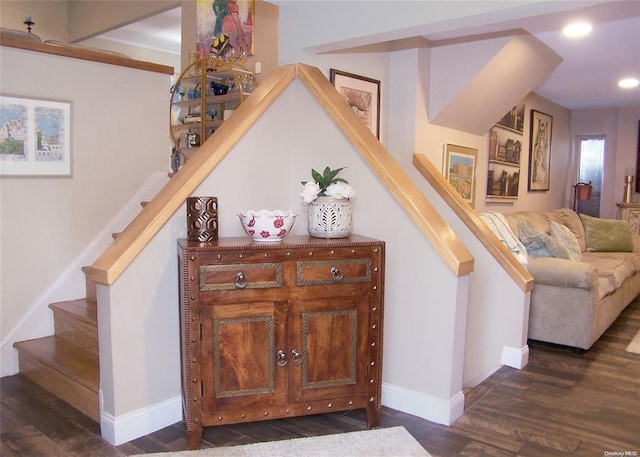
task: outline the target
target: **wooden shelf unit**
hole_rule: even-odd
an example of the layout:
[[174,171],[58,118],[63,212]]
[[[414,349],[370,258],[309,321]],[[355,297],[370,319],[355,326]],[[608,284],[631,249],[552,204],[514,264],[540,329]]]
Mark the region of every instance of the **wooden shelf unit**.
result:
[[[234,110],[249,96],[255,83],[253,74],[239,63],[234,63],[221,65],[209,57],[205,57],[190,64],[178,78],[171,91],[170,116],[170,135],[173,145],[180,157],[181,164],[187,161],[203,142],[209,137],[223,124],[225,111]],[[227,93],[215,95],[212,84],[220,85],[228,87]],[[198,134],[198,144],[190,144],[188,133]]]

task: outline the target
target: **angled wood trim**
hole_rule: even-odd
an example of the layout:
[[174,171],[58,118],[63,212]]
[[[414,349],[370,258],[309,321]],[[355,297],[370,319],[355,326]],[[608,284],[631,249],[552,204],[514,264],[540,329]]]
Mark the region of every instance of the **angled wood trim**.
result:
[[522,291],[527,292],[533,289],[533,278],[526,268],[522,266],[470,206],[455,190],[446,180],[444,176],[437,169],[423,154],[413,154],[413,164],[465,224],[515,282]]
[[474,267],[474,258],[448,225],[383,146],[349,108],[342,98],[318,68],[298,63],[298,74],[301,80],[336,123],[387,188],[444,260],[452,272],[458,276],[470,273]]
[[33,41],[22,40],[10,37],[2,37],[0,45],[60,56],[103,63],[107,64],[172,75],[174,72],[174,67],[134,59],[123,56],[85,47],[74,45],[62,45]]
[[145,207],[121,234],[92,265],[88,273],[88,278],[99,283],[110,285],[115,281],[161,228],[172,216],[243,136],[263,113],[280,95],[296,77],[296,68],[294,64],[278,68],[273,74],[259,85],[251,96],[239,106],[234,115],[222,124],[215,135],[211,136]]
[[253,94],[240,105],[233,116],[220,127],[198,150],[146,206],[121,234],[94,263],[87,272],[87,277],[94,282],[108,285],[113,284],[153,237],[250,128],[269,106],[273,103],[295,78],[299,77],[326,111],[343,131],[359,152],[432,244],[454,274],[458,276],[470,273],[473,269],[474,258],[451,229],[379,142],[349,108],[326,78],[317,68],[301,64],[292,64],[279,68],[256,88]]

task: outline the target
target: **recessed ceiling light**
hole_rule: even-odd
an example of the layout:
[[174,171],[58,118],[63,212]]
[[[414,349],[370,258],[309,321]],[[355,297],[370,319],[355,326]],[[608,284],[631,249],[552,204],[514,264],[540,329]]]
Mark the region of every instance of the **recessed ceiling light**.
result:
[[588,23],[584,22],[576,22],[568,25],[563,28],[563,34],[568,37],[573,38],[579,38],[585,36],[590,33],[592,29],[592,25]]
[[633,88],[637,87],[640,83],[640,81],[636,78],[627,78],[623,79],[618,82],[618,86],[622,88]]

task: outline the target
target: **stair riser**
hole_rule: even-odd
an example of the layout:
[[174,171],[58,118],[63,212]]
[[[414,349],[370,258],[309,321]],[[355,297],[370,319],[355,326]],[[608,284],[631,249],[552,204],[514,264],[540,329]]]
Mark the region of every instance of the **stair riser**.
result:
[[19,351],[19,359],[20,371],[24,376],[66,402],[92,419],[99,423],[100,419],[98,393],[91,390],[77,383],[71,378],[65,376],[50,367],[31,357],[29,353],[24,351]]
[[74,319],[65,314],[54,312],[54,321],[55,335],[92,352],[98,354],[98,340],[97,327],[88,323]]

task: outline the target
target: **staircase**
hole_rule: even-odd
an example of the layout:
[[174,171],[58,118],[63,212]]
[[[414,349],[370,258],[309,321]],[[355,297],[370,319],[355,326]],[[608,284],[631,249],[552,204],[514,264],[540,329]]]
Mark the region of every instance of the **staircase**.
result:
[[55,335],[16,343],[13,346],[18,350],[20,373],[97,422],[100,422],[99,393],[99,370],[96,289],[95,284],[87,280],[87,296],[84,298],[49,304],[54,314]]

